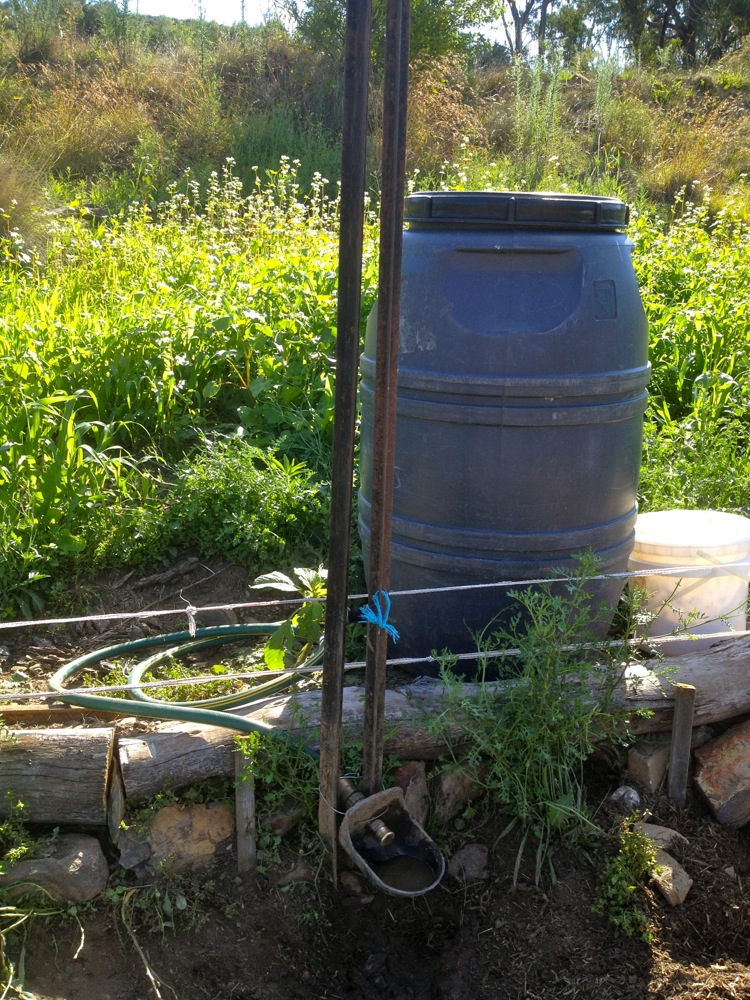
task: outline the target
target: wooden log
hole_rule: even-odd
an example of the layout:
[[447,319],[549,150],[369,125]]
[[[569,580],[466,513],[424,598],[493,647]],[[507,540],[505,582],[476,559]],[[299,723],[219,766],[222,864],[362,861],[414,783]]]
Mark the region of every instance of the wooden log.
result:
[[10,730],[0,744],[0,817],[7,818],[11,802],[22,801],[25,807],[23,814],[24,820],[32,823],[62,825],[103,826],[107,824],[107,805],[108,779],[114,744],[114,727],[88,729],[74,729]]
[[97,721],[108,721],[119,717],[117,713],[102,711],[94,711],[79,707],[63,705],[21,705],[17,704],[0,705],[0,719],[5,726],[12,727],[47,728],[59,724],[70,726],[81,725],[89,725]]
[[149,798],[161,791],[178,789],[205,779],[234,774],[233,756],[235,731],[192,723],[167,723],[159,726],[155,731],[118,739],[118,756],[126,798],[137,801]]
[[654,667],[660,674],[657,678],[644,669],[644,664],[633,664],[627,667],[627,680],[616,693],[617,707],[629,713],[644,712],[649,713],[641,717],[631,714],[629,729],[633,733],[664,732],[672,730],[674,707],[674,686],[678,684],[690,685],[696,688],[693,727],[725,721],[750,712],[750,636],[743,636],[735,639],[721,641],[709,649],[665,659]]
[[[674,709],[674,685],[681,682],[696,687],[694,726],[718,722],[750,712],[750,637],[725,641],[711,649],[661,662],[658,666],[661,676],[655,676],[646,663],[630,664],[623,673],[623,682],[615,694],[616,707],[627,715],[629,733],[671,731]],[[147,798],[166,788],[179,789],[207,777],[233,774],[233,731],[204,726],[171,723],[160,726],[156,731],[120,740],[119,757],[127,798]],[[418,682],[386,691],[384,719],[384,749],[406,759],[433,759],[445,754],[449,746],[459,752],[465,736],[458,720],[446,718],[439,730],[430,726],[446,709],[446,693],[440,681],[423,678]],[[266,700],[243,712],[249,718],[262,721],[317,749],[321,691],[307,691]],[[343,695],[342,722],[345,740],[362,738],[364,688],[346,687]],[[460,684],[460,692],[468,697],[477,690],[475,684]]]

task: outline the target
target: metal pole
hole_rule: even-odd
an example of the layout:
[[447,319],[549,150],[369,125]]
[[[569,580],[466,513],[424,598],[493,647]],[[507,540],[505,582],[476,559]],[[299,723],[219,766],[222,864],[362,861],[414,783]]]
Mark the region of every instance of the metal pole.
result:
[[335,406],[332,473],[328,579],[321,713],[319,828],[321,835],[333,852],[333,877],[336,884],[338,869],[337,817],[338,781],[340,772],[342,703],[347,619],[347,608],[359,348],[360,344],[360,312],[366,164],[367,108],[371,29],[371,0],[347,0],[344,81],[337,332]]
[[[370,597],[380,590],[388,591],[390,583],[391,522],[393,503],[393,472],[395,448],[397,373],[398,361],[404,190],[410,18],[410,0],[388,0],[386,15],[386,47],[384,85],[379,280],[375,389],[373,421],[373,453],[369,587]],[[366,661],[362,786],[367,793],[373,794],[382,788],[383,726],[387,657],[387,634],[379,626],[369,626]]]

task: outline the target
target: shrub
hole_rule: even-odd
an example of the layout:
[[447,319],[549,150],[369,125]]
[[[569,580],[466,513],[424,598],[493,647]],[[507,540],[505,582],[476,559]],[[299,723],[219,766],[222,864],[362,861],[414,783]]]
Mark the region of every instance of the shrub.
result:
[[89,176],[105,169],[123,169],[132,165],[139,148],[152,129],[151,115],[145,103],[123,88],[117,78],[96,72],[93,76],[77,75],[65,83],[58,82],[49,95],[37,90],[25,113],[19,129],[26,155],[44,171],[69,172],[75,175]]
[[304,464],[277,457],[237,438],[209,444],[196,457],[180,464],[172,492],[171,517],[175,526],[175,541],[183,547],[193,547],[206,556],[225,555],[247,565],[274,565],[298,557],[319,560],[327,539],[327,494],[314,480]]
[[454,161],[463,143],[483,144],[484,134],[476,109],[469,95],[467,79],[457,57],[446,57],[434,61],[430,66],[415,73],[411,82],[407,126],[407,170],[411,172],[418,167],[422,174],[438,175],[445,161]]

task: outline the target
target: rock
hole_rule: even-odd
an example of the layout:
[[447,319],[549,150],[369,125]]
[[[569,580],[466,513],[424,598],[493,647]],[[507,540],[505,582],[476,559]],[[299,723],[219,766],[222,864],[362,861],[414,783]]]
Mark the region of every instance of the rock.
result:
[[236,614],[233,609],[229,608],[204,609],[196,613],[195,619],[199,627],[211,627],[238,624],[238,619]]
[[432,786],[435,818],[438,823],[448,821],[453,818],[471,801],[479,797],[482,791],[482,787],[477,779],[467,771],[458,767],[439,772],[433,780]]
[[339,879],[342,888],[346,891],[353,895],[362,896],[365,892],[365,885],[363,879],[355,873],[350,871],[345,871],[340,874]]
[[292,869],[287,872],[282,874],[276,879],[275,884],[279,887],[305,882],[310,883],[314,883],[316,878],[315,873],[310,865],[301,859]]
[[425,763],[421,761],[411,761],[403,763],[394,776],[393,783],[403,791],[406,808],[415,822],[424,828],[428,817],[429,809],[429,793],[427,784]]
[[[628,755],[628,776],[631,781],[638,785],[645,791],[652,794],[658,790],[668,770],[671,748],[671,737],[658,734],[654,734],[651,738],[645,738],[638,741],[630,748]],[[712,735],[707,725],[694,728],[691,739],[691,748],[696,749],[710,740]]]
[[0,876],[0,887],[16,886],[16,895],[37,886],[45,890],[55,899],[75,903],[81,903],[92,899],[106,888],[109,875],[109,868],[98,840],[92,836],[80,834],[64,834],[56,838],[49,847],[48,856],[16,862],[8,871]]
[[152,821],[148,836],[151,847],[150,865],[154,867],[164,862],[177,872],[207,867],[214,859],[218,845],[234,835],[234,812],[232,807],[225,803],[204,803],[187,806],[170,805],[160,809]]
[[640,797],[637,791],[629,785],[622,785],[612,793],[607,800],[608,805],[615,811],[627,817],[640,808]]
[[738,827],[750,821],[750,719],[731,728],[695,751],[696,768],[695,783],[706,799],[717,820],[723,824]]
[[286,795],[277,810],[264,816],[261,821],[263,826],[281,838],[289,834],[305,815],[305,807],[293,795]]
[[467,882],[485,878],[487,874],[488,848],[484,845],[478,844],[470,844],[460,849],[451,859],[447,867],[447,873],[457,879]]
[[656,851],[656,863],[661,871],[652,878],[654,883],[664,898],[673,906],[682,904],[694,882],[679,863],[665,851],[660,849]]
[[628,752],[628,778],[649,793],[655,793],[665,777],[670,757],[670,742],[669,738],[660,737],[655,740],[641,740],[634,744]]
[[671,847],[678,846],[688,846],[688,840],[681,834],[673,829],[655,824],[647,823],[638,823],[638,828],[647,838],[655,848],[665,850]]
[[695,750],[709,742],[713,737],[713,732],[709,726],[700,726],[693,729],[691,740],[691,748]]
[[147,835],[139,832],[134,828],[120,830],[117,840],[117,846],[120,852],[119,863],[122,867],[128,870],[134,870],[148,862],[151,856],[151,847]]

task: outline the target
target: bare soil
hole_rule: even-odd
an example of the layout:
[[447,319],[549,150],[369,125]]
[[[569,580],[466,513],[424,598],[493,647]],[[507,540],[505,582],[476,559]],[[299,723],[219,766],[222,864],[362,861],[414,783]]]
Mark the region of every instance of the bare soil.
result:
[[[750,996],[750,841],[747,831],[721,828],[693,795],[681,812],[660,794],[643,800],[654,822],[675,828],[689,841],[675,855],[695,881],[684,905],[673,908],[649,887],[645,899],[653,934],[651,942],[628,938],[592,910],[603,857],[597,851],[556,848],[539,886],[534,884],[534,848],[526,847],[517,888],[513,890],[513,872],[519,845],[513,834],[501,838],[507,820],[481,806],[473,820],[430,832],[449,857],[466,844],[484,844],[489,851],[486,873],[468,882],[449,876],[430,894],[406,899],[386,895],[351,871],[333,888],[329,860],[322,851],[303,858],[291,854],[265,874],[237,877],[233,845],[227,844],[210,872],[186,892],[191,905],[168,927],[157,932],[153,912],[131,906],[123,923],[123,906],[100,900],[78,909],[85,937],[73,919],[33,922],[25,943],[26,990],[39,1000],[310,1000],[519,1000],[642,1000],[734,1000]],[[155,605],[180,607],[180,592],[196,606],[248,600],[248,576],[235,567],[197,564],[184,576],[139,588],[137,582],[114,574],[83,595],[93,614]],[[21,669],[39,686],[57,663],[80,650],[106,645],[155,630],[175,631],[185,622],[168,618],[143,623],[123,622],[6,633],[0,639],[10,650],[0,681]],[[597,810],[623,777],[615,764],[594,761],[587,770],[590,807]],[[112,851],[113,886],[123,879]],[[17,960],[21,941],[11,942]]]

